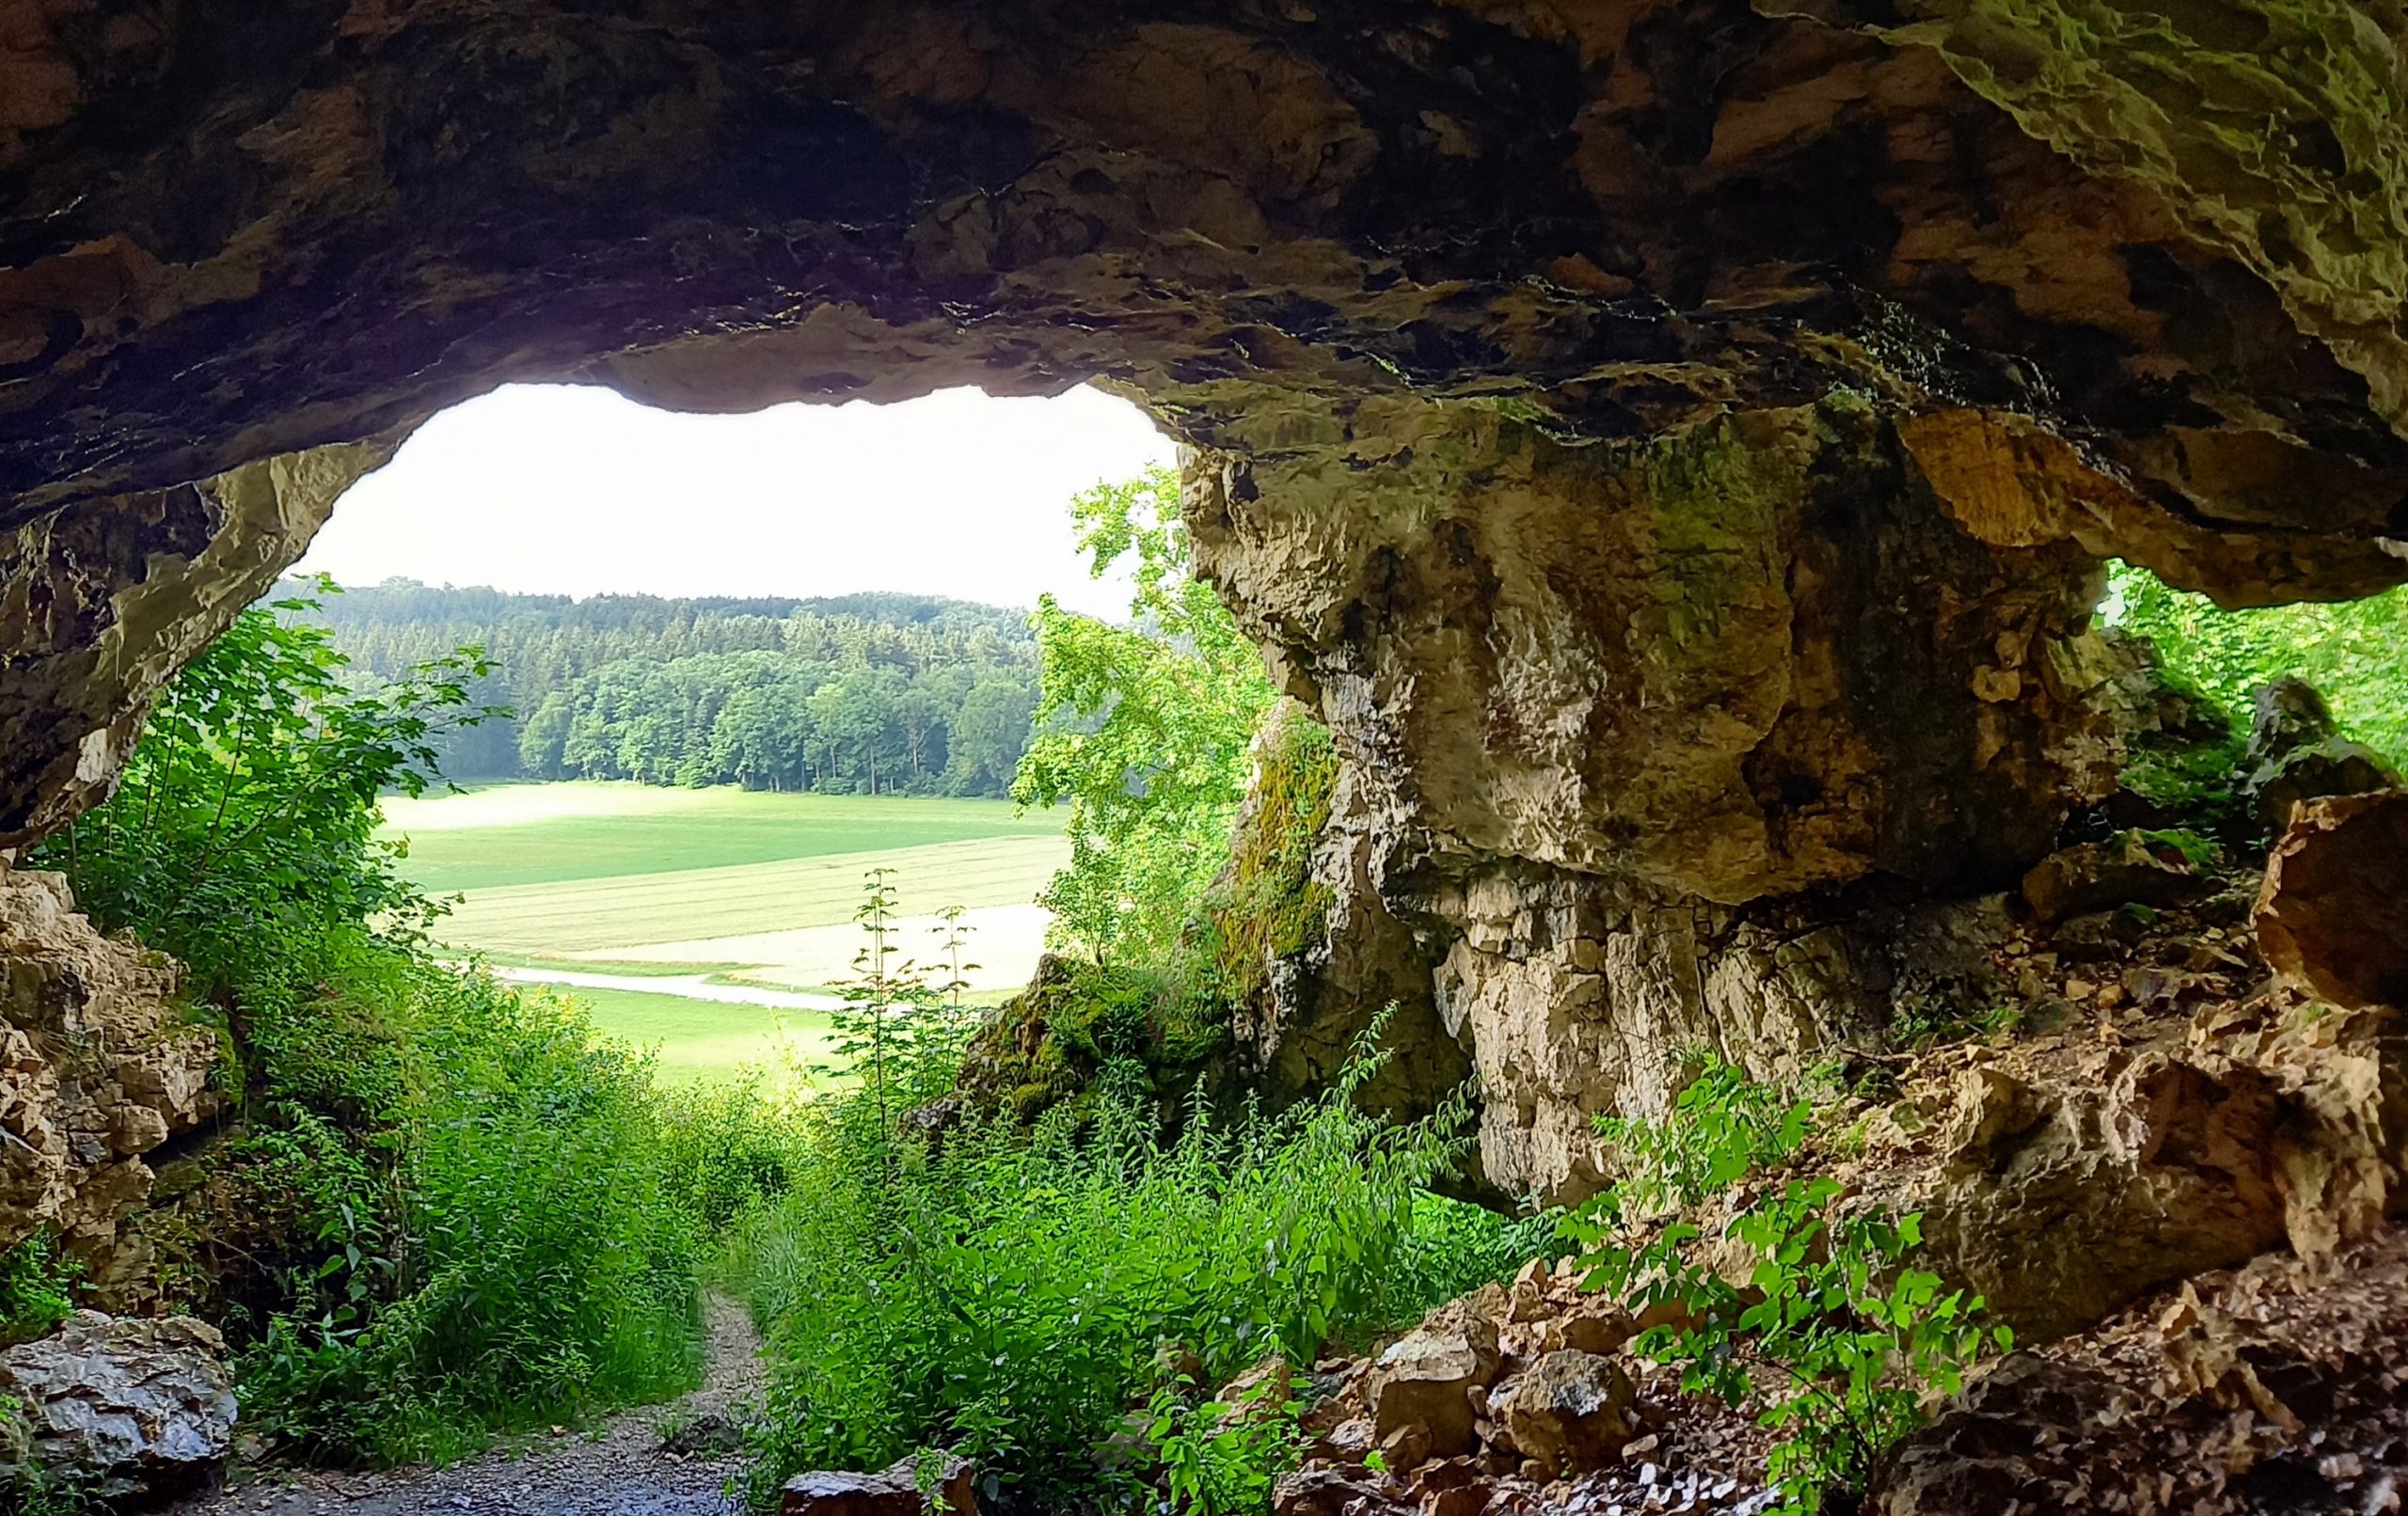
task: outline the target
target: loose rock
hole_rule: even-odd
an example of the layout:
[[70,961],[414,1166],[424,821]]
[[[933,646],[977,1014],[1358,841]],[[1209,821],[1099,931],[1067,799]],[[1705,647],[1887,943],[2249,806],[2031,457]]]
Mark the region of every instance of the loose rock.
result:
[[91,1477],[107,1495],[162,1494],[207,1483],[217,1476],[230,1450],[238,1410],[223,1359],[225,1342],[214,1327],[191,1318],[124,1321],[89,1310],[76,1312],[55,1334],[0,1352],[0,1395],[22,1402],[30,1435],[30,1455],[39,1467]]
[[1522,1452],[1552,1472],[1574,1472],[1595,1468],[1614,1461],[1635,1429],[1631,1414],[1636,1391],[1627,1374],[1610,1357],[1569,1349],[1542,1356],[1502,1398],[1501,1413],[1512,1440]]
[[[907,1458],[879,1473],[816,1472],[797,1476],[784,1486],[781,1505],[782,1516],[926,1516],[930,1504],[920,1489],[915,1460]],[[974,1473],[966,1460],[949,1460],[936,1484],[937,1492],[948,1516],[976,1516]]]
[[2271,854],[2256,913],[2258,945],[2267,962],[2282,974],[2325,1000],[2349,1007],[2374,1004],[2408,1005],[2408,791],[2315,799],[2303,805]]

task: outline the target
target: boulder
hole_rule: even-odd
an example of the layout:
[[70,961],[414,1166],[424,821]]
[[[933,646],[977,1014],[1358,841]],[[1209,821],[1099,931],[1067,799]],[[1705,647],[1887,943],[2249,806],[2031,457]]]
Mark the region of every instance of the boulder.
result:
[[2315,799],[2303,804],[2270,855],[2255,915],[2259,948],[2267,962],[2287,979],[2324,999],[2348,1007],[2373,1004],[2408,1005],[2408,790]]
[[[917,1460],[907,1458],[879,1472],[816,1471],[797,1476],[784,1485],[780,1508],[784,1516],[927,1516],[931,1504],[920,1486]],[[950,1516],[976,1516],[974,1472],[966,1460],[948,1459],[935,1485],[937,1508]]]
[[55,1334],[0,1351],[0,1396],[21,1402],[32,1461],[40,1467],[89,1477],[109,1496],[162,1494],[208,1483],[221,1471],[238,1413],[219,1333],[205,1323],[184,1316],[152,1320],[119,1319],[87,1309],[76,1312]]
[[1600,1354],[1569,1349],[1543,1355],[1501,1398],[1499,1410],[1508,1436],[1523,1454],[1559,1474],[1593,1470],[1617,1461],[1620,1449],[1633,1436],[1635,1386],[1618,1363]]
[[2103,840],[2063,848],[2042,860],[2024,875],[2021,892],[2037,919],[2051,923],[2127,904],[2170,908],[2208,894],[2213,886],[2179,849],[2159,835],[2135,829],[2118,832]]
[[2400,782],[2398,773],[2376,750],[2343,736],[2319,693],[2303,680],[2282,679],[2258,688],[2253,698],[2253,727],[2243,764],[2247,775],[2242,790],[2259,824],[2273,831],[2287,828],[2295,807],[2311,799],[2393,788]]
[[1283,1475],[1275,1484],[1272,1495],[1273,1516],[1378,1516],[1384,1512],[1410,1510],[1414,1508],[1392,1497],[1384,1487],[1369,1478],[1329,1469],[1305,1469]]
[[1427,1431],[1427,1454],[1443,1458],[1468,1451],[1474,1443],[1470,1392],[1494,1382],[1500,1364],[1494,1325],[1474,1316],[1459,1325],[1425,1327],[1404,1336],[1380,1355],[1372,1369],[1368,1389],[1376,1437],[1382,1444],[1410,1427],[1418,1426]]

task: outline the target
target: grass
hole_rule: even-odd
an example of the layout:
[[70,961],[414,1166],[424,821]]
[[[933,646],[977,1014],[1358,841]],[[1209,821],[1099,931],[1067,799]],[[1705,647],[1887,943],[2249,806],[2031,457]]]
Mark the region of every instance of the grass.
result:
[[577,988],[556,992],[585,1008],[594,1028],[609,1036],[657,1050],[657,1075],[665,1084],[727,1078],[747,1066],[779,1067],[790,1062],[804,1066],[831,1059],[829,1018],[820,1013],[705,1002],[672,995],[611,989]]
[[[819,855],[770,862],[594,877],[542,885],[511,886],[470,892],[437,930],[442,940],[463,948],[541,956],[617,950],[649,943],[696,941],[849,923],[858,905],[863,873],[874,865],[891,868],[907,910],[927,913],[950,906],[975,908],[1026,903],[1069,858],[1069,843],[1059,836],[1017,836],[888,850]],[[721,959],[721,955],[697,953],[697,958]]]
[[719,869],[1006,838],[1061,839],[1062,819],[1041,812],[1019,814],[1008,801],[749,792],[728,787],[696,790],[666,789],[624,782],[577,782],[565,783],[493,785],[457,795],[385,801],[386,833],[409,839],[405,873],[421,887],[437,893]]
[[[427,890],[462,896],[436,933],[452,950],[480,955],[498,966],[610,974],[642,980],[695,976],[752,987],[819,987],[847,974],[859,941],[852,924],[865,870],[890,868],[907,910],[927,914],[955,905],[1011,921],[972,921],[974,948],[1002,979],[1022,975],[1042,925],[1019,919],[1069,851],[1054,817],[1016,815],[1007,802],[658,789],[626,783],[505,784],[423,799],[388,798],[386,833],[408,838],[407,873]],[[659,1075],[671,1083],[729,1079],[746,1065],[810,1064],[824,1055],[828,1021],[818,1013],[700,1000],[632,986],[560,991],[588,1008],[601,1032],[657,1050]],[[915,924],[908,947],[927,953],[925,923]],[[976,1001],[1003,998],[982,982]]]

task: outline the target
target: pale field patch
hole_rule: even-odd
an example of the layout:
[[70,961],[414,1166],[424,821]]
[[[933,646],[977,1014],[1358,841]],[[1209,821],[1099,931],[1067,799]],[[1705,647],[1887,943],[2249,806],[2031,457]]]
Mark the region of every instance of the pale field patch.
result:
[[[712,937],[634,945],[571,955],[577,959],[626,964],[745,964],[730,978],[785,987],[826,987],[849,977],[865,938],[858,924],[847,923],[732,937]],[[1042,907],[1025,903],[963,910],[959,923],[967,937],[963,983],[971,992],[1018,989],[1033,976],[1052,914]],[[896,918],[892,939],[898,952],[930,972],[931,982],[943,980],[942,949],[947,924],[934,914]]]
[[387,835],[410,840],[404,869],[452,907],[435,936],[453,952],[489,955],[516,978],[568,971],[587,983],[555,986],[554,992],[588,1005],[600,1031],[657,1050],[664,1079],[727,1079],[748,1065],[787,1079],[794,1067],[827,1056],[824,1011],[746,1002],[745,987],[768,1001],[777,989],[817,991],[850,977],[863,937],[854,921],[868,871],[884,868],[898,898],[895,942],[902,954],[937,968],[939,910],[959,907],[969,932],[967,993],[982,999],[1020,987],[1033,972],[1050,914],[1032,901],[1071,853],[1058,815],[1018,814],[1007,802],[685,790],[583,782],[498,785],[463,794],[386,801]]

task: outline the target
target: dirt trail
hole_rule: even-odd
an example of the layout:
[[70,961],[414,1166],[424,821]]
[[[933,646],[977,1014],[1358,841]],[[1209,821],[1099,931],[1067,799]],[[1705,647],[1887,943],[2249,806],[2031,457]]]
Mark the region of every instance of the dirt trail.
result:
[[742,1508],[729,1487],[741,1472],[741,1457],[729,1451],[675,1456],[662,1451],[659,1428],[726,1411],[735,1402],[758,1399],[763,1384],[758,1337],[740,1304],[714,1295],[706,1306],[707,1346],[702,1386],[676,1401],[621,1413],[592,1431],[510,1439],[472,1460],[443,1469],[410,1468],[376,1473],[341,1473],[268,1468],[237,1471],[224,1492],[174,1508],[168,1516],[735,1516]]

